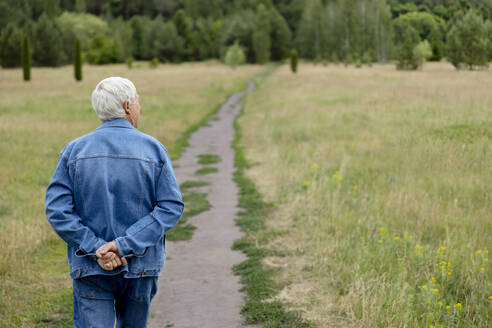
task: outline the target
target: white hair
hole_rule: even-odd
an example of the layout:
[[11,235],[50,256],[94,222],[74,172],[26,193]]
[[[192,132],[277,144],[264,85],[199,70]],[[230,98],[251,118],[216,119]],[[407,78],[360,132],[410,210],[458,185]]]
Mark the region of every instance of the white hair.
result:
[[136,89],[133,83],[129,79],[118,77],[109,77],[99,82],[92,93],[92,106],[101,121],[104,121],[116,118],[124,118],[126,115],[123,105],[126,100],[131,104],[135,103],[136,99]]

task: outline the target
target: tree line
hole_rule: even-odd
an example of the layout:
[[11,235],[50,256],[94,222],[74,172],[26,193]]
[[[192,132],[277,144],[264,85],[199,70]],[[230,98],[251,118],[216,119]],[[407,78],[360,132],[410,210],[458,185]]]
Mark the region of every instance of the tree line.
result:
[[473,68],[487,65],[492,58],[492,1],[471,0],[197,0],[0,0],[0,59],[2,67],[16,67],[21,65],[22,47],[28,47],[35,66],[60,66],[74,61],[74,43],[78,40],[83,60],[94,65],[139,60],[157,60],[161,62],[199,61],[214,58],[225,60],[231,58],[251,63],[261,63],[284,60],[294,48],[301,58],[316,61],[354,63],[358,65],[396,60],[400,69],[416,69],[426,60],[438,61],[445,57],[458,68],[462,67]]

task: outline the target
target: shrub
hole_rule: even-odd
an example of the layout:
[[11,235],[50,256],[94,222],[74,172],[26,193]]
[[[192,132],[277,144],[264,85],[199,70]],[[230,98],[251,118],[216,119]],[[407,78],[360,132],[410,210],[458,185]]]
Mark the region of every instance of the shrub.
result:
[[233,45],[228,48],[225,58],[225,63],[233,68],[234,68],[238,65],[244,64],[246,59],[245,54],[243,50],[239,44],[236,40]]
[[111,63],[115,63],[120,61],[120,51],[115,40],[110,39],[101,33],[97,35],[91,42],[87,54],[87,59],[89,63],[99,65]]
[[425,61],[431,59],[433,54],[432,49],[430,43],[426,40],[425,40],[416,45],[413,51],[413,56],[416,62],[418,67],[421,67]]
[[149,67],[153,69],[157,68],[160,62],[158,58],[154,57],[149,63]]
[[127,67],[130,69],[134,68],[133,67],[133,57],[128,57],[126,61]]

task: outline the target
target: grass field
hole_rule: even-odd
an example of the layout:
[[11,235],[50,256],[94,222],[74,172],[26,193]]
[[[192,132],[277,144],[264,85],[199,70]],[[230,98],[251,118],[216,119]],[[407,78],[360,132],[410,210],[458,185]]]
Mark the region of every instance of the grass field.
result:
[[145,63],[139,63],[141,67],[130,70],[123,65],[89,66],[84,67],[84,80],[80,83],[74,82],[72,67],[33,69],[31,82],[23,83],[21,70],[0,70],[0,89],[2,93],[0,100],[0,184],[0,327],[71,327],[72,306],[71,284],[66,257],[66,244],[54,233],[44,215],[44,193],[55,167],[59,152],[71,140],[96,128],[100,123],[90,105],[90,95],[97,82],[108,76],[123,76],[132,80],[137,87],[142,107],[141,130],[158,138],[168,149],[173,158],[177,158],[189,132],[232,93],[247,86],[246,80],[263,69],[259,66],[244,66],[234,70],[215,62],[175,65],[162,65],[155,69],[149,69]]
[[275,271],[274,278],[283,288],[275,299],[283,302],[319,327],[492,327],[492,267],[487,257],[492,248],[492,71],[458,72],[446,63],[426,64],[423,71],[399,72],[391,65],[376,65],[370,68],[302,64],[294,76],[285,65],[266,79],[255,93],[248,95],[243,115],[238,122],[242,132],[241,146],[250,165],[245,174],[254,181],[266,202],[272,203],[273,208],[266,219],[266,230],[248,232],[249,238],[267,250],[263,265]]

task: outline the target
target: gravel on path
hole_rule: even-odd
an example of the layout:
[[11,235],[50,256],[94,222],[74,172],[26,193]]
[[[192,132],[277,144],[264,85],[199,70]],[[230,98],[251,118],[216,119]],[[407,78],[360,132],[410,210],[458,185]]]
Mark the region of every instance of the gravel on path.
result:
[[[212,206],[211,210],[198,214],[187,221],[197,227],[190,241],[166,242],[167,258],[164,269],[159,279],[158,291],[152,302],[151,311],[150,328],[172,327],[177,328],[227,328],[246,327],[240,313],[244,296],[240,291],[239,277],[233,274],[232,267],[247,258],[242,252],[231,250],[232,243],[243,235],[235,224],[235,220],[238,210],[238,188],[233,180],[234,164],[234,152],[232,145],[234,138],[234,120],[239,113],[243,96],[256,88],[250,80],[246,90],[233,94],[210,120],[208,125],[202,127],[191,136],[189,145],[174,164],[178,164],[175,173],[179,183],[190,181],[206,181],[211,184],[197,189],[201,192],[206,192],[208,199]],[[216,154],[221,160],[217,164],[202,165],[198,163],[202,154]],[[203,167],[217,167],[219,172],[196,176],[194,172]]]

